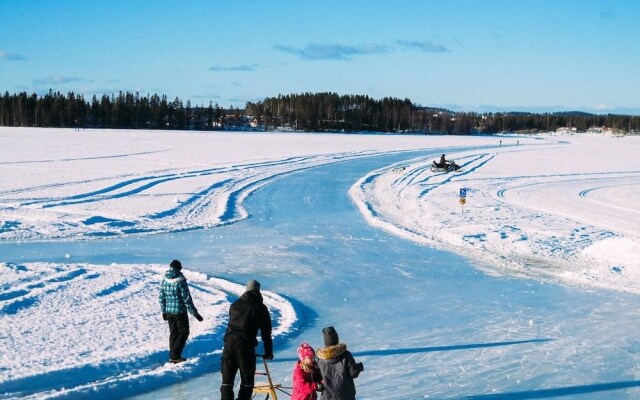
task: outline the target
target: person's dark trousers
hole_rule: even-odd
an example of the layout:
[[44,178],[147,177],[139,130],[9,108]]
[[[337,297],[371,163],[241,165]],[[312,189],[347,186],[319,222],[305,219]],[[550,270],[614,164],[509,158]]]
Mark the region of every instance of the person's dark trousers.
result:
[[221,394],[221,400],[234,400],[234,396],[233,389],[236,373],[240,371],[241,384],[237,400],[250,400],[253,392],[256,367],[256,360],[255,347],[245,341],[241,338],[233,336],[228,336],[225,340],[221,363],[222,383],[220,390]]
[[170,330],[169,347],[170,351],[169,358],[172,360],[177,360],[182,358],[182,352],[190,333],[188,316],[185,312],[184,314],[168,314],[168,322]]

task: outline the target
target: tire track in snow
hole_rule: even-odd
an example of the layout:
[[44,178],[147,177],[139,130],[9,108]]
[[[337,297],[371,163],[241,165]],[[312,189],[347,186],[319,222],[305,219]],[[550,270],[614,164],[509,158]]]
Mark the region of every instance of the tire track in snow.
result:
[[0,165],[27,164],[49,163],[68,162],[76,161],[95,160],[132,157],[142,155],[156,154],[166,152],[171,150],[174,148],[170,147],[169,148],[135,153],[129,153],[110,155],[89,157],[67,158],[58,159],[36,160],[14,161],[6,161],[0,162]]
[[[495,156],[495,154],[482,154],[478,155],[472,155],[469,161],[462,163],[461,167],[463,172],[444,172],[429,176],[423,181],[419,182],[419,184],[427,187],[419,193],[419,198],[423,198],[431,191],[449,183],[459,180],[463,176],[468,175],[480,169],[490,162]],[[429,182],[435,177],[444,177],[444,179],[433,183]]]
[[[564,173],[553,174],[509,175],[488,170],[489,174],[475,174],[495,160],[500,162],[495,166],[503,166],[502,153],[478,153],[465,156],[462,173],[430,174],[424,172],[425,163],[407,164],[407,177],[393,178],[388,168],[371,172],[352,186],[349,194],[361,213],[371,225],[407,239],[458,253],[481,261],[479,267],[487,272],[539,279],[544,278],[554,282],[601,287],[637,292],[639,287],[631,272],[637,270],[632,267],[622,268],[627,263],[635,265],[627,255],[636,235],[640,234],[636,228],[627,229],[628,221],[637,220],[640,210],[627,208],[635,199],[622,200],[610,193],[601,200],[595,195],[600,191],[611,192],[621,184],[602,184],[601,180],[621,179],[624,185],[634,185],[639,172],[634,170],[575,173],[569,169]],[[457,183],[470,185],[471,209],[468,214],[453,200],[458,190]],[[623,256],[594,258],[592,248],[599,244],[623,247]],[[554,201],[543,193],[567,193]],[[619,238],[615,232],[632,235],[631,239]],[[594,207],[585,206],[577,200],[594,202]],[[572,211],[576,206],[585,210],[577,213]],[[633,190],[626,189],[621,192],[635,194]],[[606,267],[611,261],[615,267]]]
[[579,196],[601,206],[609,208],[614,208],[622,211],[631,213],[640,214],[640,209],[620,206],[612,203],[598,200],[591,198],[591,193],[604,189],[608,189],[616,187],[634,185],[638,184],[634,184],[625,183],[623,184],[609,185],[596,187],[583,190],[579,193]]
[[[317,166],[384,154],[390,152],[358,151],[312,156],[290,157],[284,159],[242,163],[236,165],[201,168],[184,171],[166,171],[146,175],[113,177],[111,182],[103,177],[94,182],[109,182],[103,187],[59,197],[37,197],[22,199],[17,207],[10,203],[5,208],[0,202],[0,211],[6,211],[7,216],[0,226],[0,237],[4,239],[55,239],[72,237],[105,238],[130,234],[147,234],[186,231],[230,224],[248,216],[241,204],[253,191],[283,176]],[[78,188],[84,188],[93,181],[77,183]],[[63,182],[50,188],[57,188],[69,184]],[[71,184],[64,190],[70,192],[75,185]],[[167,196],[181,196],[170,201]],[[176,187],[182,188],[181,192],[176,194]],[[16,201],[5,198],[3,202]],[[145,211],[144,215],[134,210]]]

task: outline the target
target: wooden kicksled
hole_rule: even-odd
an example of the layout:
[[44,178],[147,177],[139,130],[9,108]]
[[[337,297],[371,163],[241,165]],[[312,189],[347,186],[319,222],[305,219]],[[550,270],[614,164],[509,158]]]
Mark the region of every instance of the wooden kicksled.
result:
[[[266,394],[265,400],[278,400],[277,391],[284,393],[289,396],[291,396],[290,393],[286,392],[284,387],[279,383],[274,383],[271,376],[266,359],[261,355],[257,356],[262,357],[264,366],[265,372],[256,372],[255,375],[262,375],[267,377],[267,382],[257,382],[254,384],[253,393],[252,399],[255,399],[257,394]],[[290,387],[285,389],[291,389]]]

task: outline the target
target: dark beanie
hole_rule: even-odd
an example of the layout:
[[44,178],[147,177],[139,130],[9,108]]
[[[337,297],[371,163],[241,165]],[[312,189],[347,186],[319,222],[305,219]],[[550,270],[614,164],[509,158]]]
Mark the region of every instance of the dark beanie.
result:
[[259,291],[261,286],[259,282],[255,280],[252,280],[248,281],[245,287],[246,291]]
[[182,265],[180,261],[176,260],[174,260],[170,263],[170,267],[178,271],[179,271],[182,269]]
[[330,327],[323,328],[322,333],[323,333],[323,337],[324,345],[326,346],[337,345],[339,342],[339,338],[337,333],[334,327],[330,325]]

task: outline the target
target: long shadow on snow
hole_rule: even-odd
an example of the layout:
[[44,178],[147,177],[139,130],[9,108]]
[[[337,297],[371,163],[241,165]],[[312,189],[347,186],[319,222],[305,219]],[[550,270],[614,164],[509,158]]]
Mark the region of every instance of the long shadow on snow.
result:
[[[457,350],[462,350],[480,348],[485,348],[514,345],[536,343],[542,343],[551,341],[554,339],[529,339],[531,340],[512,341],[489,343],[480,343],[429,347],[379,350],[366,350],[351,353],[355,356],[384,356],[423,353],[430,352],[435,352]],[[288,362],[297,361],[297,358],[289,358],[285,359],[276,359],[271,362]]]
[[[65,388],[70,391],[54,395],[55,398],[88,398],[92,400],[111,399],[126,393],[130,396],[156,390],[161,387],[170,386],[189,379],[220,370],[220,357],[226,325],[220,325],[213,333],[190,339],[185,348],[185,356],[198,360],[172,367],[161,371],[169,357],[168,350],[159,351],[135,360],[86,365],[75,368],[69,368],[14,380],[0,384],[0,399],[25,396],[46,392],[52,392]],[[317,312],[291,297],[280,295],[292,304],[298,318],[291,330],[274,338],[274,349],[279,348],[299,336],[304,329],[313,324],[317,317]],[[280,315],[272,310],[273,321]],[[257,353],[261,352],[260,345]]]
[[376,350],[353,352],[353,356],[382,356],[393,355],[410,354],[430,352],[434,352],[456,350],[462,350],[480,348],[485,348],[533,343],[541,343],[550,341],[554,339],[533,339],[529,340],[513,341],[487,343],[462,344],[460,345],[436,346],[429,347],[398,349]]
[[559,388],[544,389],[527,391],[501,393],[495,394],[475,395],[463,397],[462,399],[473,400],[516,400],[533,399],[552,398],[585,394],[617,390],[640,387],[640,381],[622,381],[618,382],[614,382],[594,384],[571,386]]

